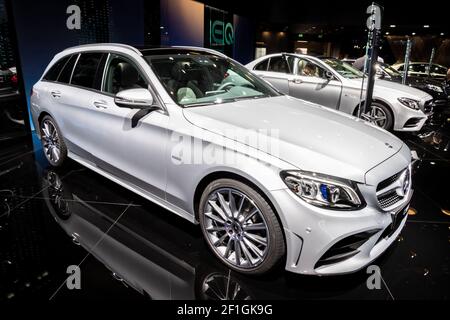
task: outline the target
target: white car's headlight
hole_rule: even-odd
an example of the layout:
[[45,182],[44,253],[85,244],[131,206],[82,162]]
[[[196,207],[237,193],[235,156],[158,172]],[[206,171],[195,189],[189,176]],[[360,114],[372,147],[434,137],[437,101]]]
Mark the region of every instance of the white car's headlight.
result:
[[355,210],[365,206],[364,202],[358,191],[356,184],[351,181],[334,177],[326,176],[314,173],[302,171],[282,171],[281,176],[288,187],[298,196],[305,201],[313,205],[330,209],[347,210]]
[[431,90],[441,93],[443,92],[442,88],[436,85],[431,84],[427,84],[426,87]]
[[403,104],[403,105],[407,107],[415,110],[419,110],[420,108],[419,101],[412,99],[404,97],[400,97],[399,99],[398,97],[398,101]]

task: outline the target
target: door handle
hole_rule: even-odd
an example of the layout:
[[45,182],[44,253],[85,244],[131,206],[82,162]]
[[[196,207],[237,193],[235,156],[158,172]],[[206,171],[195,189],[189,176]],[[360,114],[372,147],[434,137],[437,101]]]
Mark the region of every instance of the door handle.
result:
[[52,91],[50,92],[52,96],[52,97],[57,98],[61,97],[61,92],[59,91]]
[[299,78],[295,78],[290,81],[296,84],[301,84],[303,81]]
[[100,108],[105,109],[108,107],[107,102],[103,100],[98,100],[100,101],[94,101],[93,104],[96,108]]

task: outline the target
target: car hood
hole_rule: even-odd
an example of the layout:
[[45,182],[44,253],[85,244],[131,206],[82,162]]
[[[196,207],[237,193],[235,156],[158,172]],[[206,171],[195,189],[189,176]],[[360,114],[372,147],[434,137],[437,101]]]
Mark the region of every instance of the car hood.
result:
[[[423,91],[410,86],[399,83],[392,81],[384,80],[380,79],[376,79],[374,87],[374,95],[382,97],[384,96],[386,91],[393,93],[399,97],[405,97],[417,100],[427,100],[432,98],[430,95]],[[348,82],[352,84],[350,85],[359,90],[361,87],[361,79],[352,79]],[[365,85],[367,82],[366,78]]]
[[[403,142],[391,134],[366,122],[348,115],[302,100],[286,96],[279,96],[270,98],[246,100],[211,106],[184,108],[183,112],[186,119],[194,125],[266,152],[302,170],[316,172],[345,178],[360,182],[364,182],[365,173],[377,165],[395,154],[402,147]],[[244,136],[235,133],[243,129],[272,133],[266,136],[272,142],[277,143],[276,152],[264,150],[254,141],[250,141]]]

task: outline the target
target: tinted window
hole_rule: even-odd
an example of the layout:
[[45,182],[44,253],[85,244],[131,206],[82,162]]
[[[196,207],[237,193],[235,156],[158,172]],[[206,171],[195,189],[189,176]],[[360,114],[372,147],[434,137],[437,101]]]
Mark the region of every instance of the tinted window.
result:
[[115,94],[123,90],[137,88],[147,88],[148,85],[143,77],[139,71],[134,64],[134,63],[127,59],[117,55],[112,55],[107,67],[105,80],[104,91],[110,93]]
[[443,67],[435,65],[432,65],[431,69],[431,73],[444,74],[448,73],[447,72],[447,69]]
[[289,73],[290,71],[288,70],[290,70],[285,58],[281,56],[277,57],[274,57],[270,58],[270,61],[268,71],[284,73]]
[[422,64],[413,64],[408,67],[409,71],[416,72],[424,72],[422,73],[426,72],[426,65]]
[[61,71],[67,62],[69,60],[70,56],[66,56],[62,58],[55,63],[53,65],[47,72],[44,76],[43,79],[50,81],[56,81]]
[[98,72],[103,55],[103,53],[84,53],[80,55],[80,56],[74,70],[71,81],[71,84],[80,86],[88,88],[98,89],[99,91],[100,87],[96,83],[97,70]]
[[58,82],[67,83],[71,82],[70,81],[70,78],[72,74],[73,69],[78,56],[78,54],[76,54],[71,56],[68,62],[67,62],[59,75],[58,80]]
[[254,70],[266,71],[267,69],[268,64],[269,60],[270,59],[265,59],[265,60],[257,64],[254,68]]

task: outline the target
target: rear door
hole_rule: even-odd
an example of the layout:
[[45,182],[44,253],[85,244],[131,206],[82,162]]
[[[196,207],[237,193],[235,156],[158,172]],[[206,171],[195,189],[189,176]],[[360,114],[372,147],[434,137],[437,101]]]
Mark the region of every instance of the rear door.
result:
[[95,113],[96,109],[93,104],[100,94],[100,90],[102,78],[102,66],[105,62],[107,57],[107,53],[94,51],[92,52],[84,52],[80,54],[74,54],[59,75],[58,80],[52,87],[49,93],[50,98],[57,103],[53,109],[52,115],[55,117],[64,137],[66,143],[70,151],[87,158],[86,154],[91,153],[95,149],[96,144],[92,136],[92,128],[95,124]]
[[270,83],[276,88],[285,94],[289,94],[289,81],[293,75],[292,71],[294,58],[281,55],[272,56],[261,62],[254,67],[254,72],[264,79]]
[[[96,165],[116,176],[150,193],[163,199],[165,198],[166,173],[164,158],[168,136],[167,132],[168,114],[161,111],[154,111],[141,118],[136,127],[132,127],[132,117],[141,110],[120,107],[115,104],[114,97],[118,92],[129,89],[144,88],[150,90],[155,97],[154,93],[149,86],[149,82],[138,62],[126,55],[115,53],[110,53],[105,64],[102,64],[102,81],[101,91],[93,93],[85,101],[86,116],[79,124],[80,136],[89,141],[88,151],[93,155]],[[155,104],[160,103],[155,98]]]

